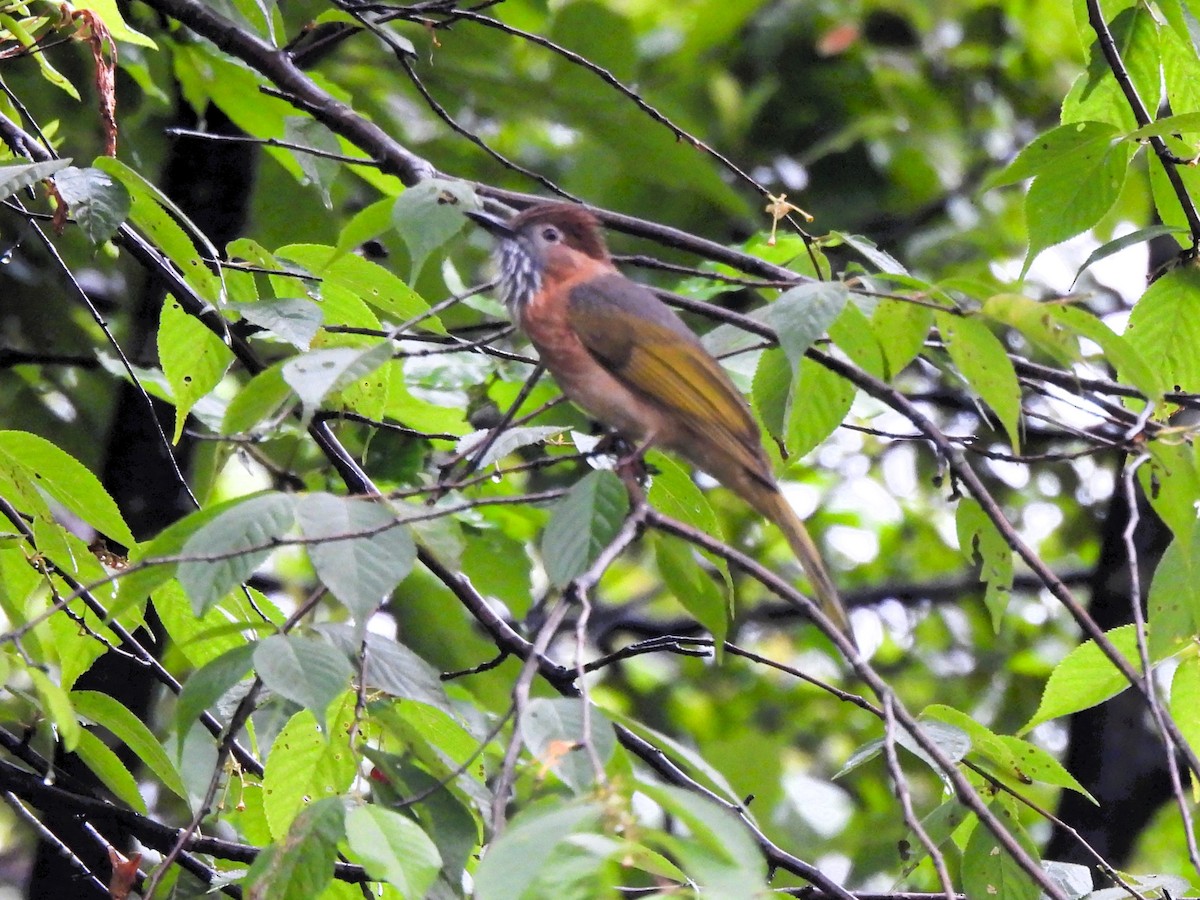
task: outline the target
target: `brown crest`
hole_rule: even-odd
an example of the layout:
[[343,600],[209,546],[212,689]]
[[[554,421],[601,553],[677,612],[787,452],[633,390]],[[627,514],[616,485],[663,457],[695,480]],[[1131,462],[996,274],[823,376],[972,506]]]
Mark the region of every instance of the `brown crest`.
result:
[[541,225],[553,225],[561,231],[566,245],[590,257],[605,262],[610,262],[611,258],[605,243],[598,220],[591,212],[579,205],[568,203],[541,203],[527,209],[515,216],[509,224],[514,231],[521,231]]

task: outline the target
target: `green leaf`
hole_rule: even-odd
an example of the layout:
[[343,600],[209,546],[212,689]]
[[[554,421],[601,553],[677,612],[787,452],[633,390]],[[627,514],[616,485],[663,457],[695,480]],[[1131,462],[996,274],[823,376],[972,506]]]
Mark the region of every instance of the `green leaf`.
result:
[[1200,344],[1200,271],[1190,266],[1178,268],[1165,274],[1153,283],[1132,310],[1125,336],[1129,345],[1145,359],[1156,361],[1156,372],[1168,388],[1192,393],[1200,392],[1200,354],[1196,349]]
[[233,353],[218,336],[196,318],[183,310],[179,302],[168,294],[163,304],[157,336],[158,352],[164,374],[170,386],[176,409],[173,442],[178,442],[190,411],[196,403],[214,389],[220,382],[233,360]]
[[1014,574],[1012,550],[992,521],[985,513],[977,501],[967,496],[959,501],[956,519],[957,531],[960,548],[968,560],[981,562],[980,579],[986,584],[985,603],[990,613],[994,630],[998,632],[1004,614],[1010,601]]
[[1154,225],[1139,229],[1109,241],[1096,248],[1087,258],[1077,271],[1072,282],[1072,287],[1086,269],[1105,258],[1137,244],[1151,241],[1158,237],[1168,234],[1185,234],[1187,230],[1168,225]]
[[1061,763],[1047,751],[1019,737],[999,734],[996,738],[1008,748],[1018,768],[1016,774],[1021,780],[1043,783],[1076,791],[1093,803],[1099,805],[1095,799]]
[[[320,542],[308,544],[307,549],[316,573],[337,599],[346,605],[361,627],[411,570],[416,558],[416,548],[408,528],[400,523],[395,514],[384,504],[341,497],[325,493],[314,493],[301,498],[295,506],[296,521],[303,539]],[[356,533],[363,533],[361,537],[342,538]]]
[[1200,629],[1200,528],[1193,528],[1190,535],[1176,537],[1166,549],[1154,571],[1147,602],[1148,620],[1148,645],[1151,658],[1157,660],[1193,644]]
[[1145,445],[1151,459],[1137,469],[1137,475],[1145,496],[1157,514],[1177,538],[1186,542],[1191,540],[1196,529],[1197,516],[1196,501],[1200,494],[1200,471],[1197,467],[1197,449],[1188,443],[1178,442],[1164,435],[1164,439],[1150,441]]
[[451,240],[462,228],[465,223],[464,210],[477,210],[482,207],[472,188],[464,182],[430,178],[408,188],[396,199],[392,212],[392,222],[397,232],[408,247],[412,265],[410,280],[415,283],[426,260],[431,253]]
[[847,303],[838,318],[829,327],[829,336],[836,346],[843,351],[857,367],[880,379],[885,373],[885,357],[884,350],[867,317],[854,303]]
[[[1000,845],[989,829],[977,822],[963,852],[961,867],[964,893],[970,898],[984,898],[993,897],[999,900],[1038,900],[1040,891],[1038,886]],[[994,803],[991,808],[1021,845],[1036,860],[1037,853],[1020,824],[1004,804]]]
[[255,860],[245,879],[249,887],[248,896],[254,900],[298,900],[302,898],[318,898],[333,879],[338,843],[345,833],[345,804],[340,798],[328,797],[317,801],[297,815],[287,831],[286,839],[265,849]]
[[1013,327],[1035,348],[1067,368],[1081,359],[1081,354],[1077,334],[1053,315],[1050,308],[1057,304],[1036,301],[1019,294],[1004,293],[990,296],[984,303],[982,311],[985,316],[999,323]]
[[935,312],[935,319],[951,360],[969,384],[991,408],[996,414],[1009,437],[1014,449],[1019,449],[1019,431],[1021,396],[1019,384],[1012,364],[1003,345],[980,318],[969,316],[955,316],[948,313]]
[[394,201],[393,197],[386,197],[367,206],[353,215],[339,233],[335,258],[351,252],[370,240],[376,238],[391,228],[391,218]]
[[81,728],[74,752],[113,794],[135,811],[144,815],[148,812],[146,806],[139,792],[137,782],[115,752],[89,731]]
[[791,405],[789,413],[787,449],[796,458],[802,457],[829,437],[841,424],[849,413],[857,390],[850,382],[809,358],[801,362],[791,393]]
[[[457,717],[456,709],[447,696],[438,672],[413,651],[397,641],[378,634],[368,633],[365,638],[367,651],[364,681],[369,690],[382,691],[395,697],[416,701]],[[347,656],[357,655],[361,641],[352,628],[344,625],[322,624],[316,629]]]
[[1030,187],[1025,206],[1030,245],[1022,270],[1022,278],[1033,261],[1043,250],[1084,232],[1098,223],[1115,204],[1123,188],[1135,146],[1121,141],[1105,146],[1092,144],[1038,175]]
[[880,249],[876,243],[865,236],[834,231],[829,234],[830,241],[828,245],[833,246],[833,240],[840,240],[860,254],[880,272],[893,275],[907,275],[908,271],[903,265],[887,252]]
[[315,302],[306,299],[292,298],[230,304],[229,308],[237,312],[247,321],[267,331],[301,351],[307,351],[323,322],[322,310]]
[[586,793],[603,773],[597,773],[585,745],[585,740],[591,747],[602,766],[611,757],[615,744],[615,736],[609,720],[594,705],[589,711],[590,726],[585,730],[583,699],[571,698],[533,698],[522,711],[518,726],[524,744],[538,760],[578,794]]
[[280,367],[283,380],[295,391],[302,403],[306,422],[320,409],[322,403],[329,394],[351,385],[374,372],[390,360],[392,353],[390,342],[384,341],[363,349],[348,347],[315,350],[289,359]]
[[292,390],[283,378],[282,362],[271,366],[256,375],[247,382],[228,405],[222,425],[223,433],[233,435],[253,432],[267,429],[260,426],[276,426],[283,410],[295,402]]
[[[487,451],[476,463],[476,468],[482,469],[495,463],[519,449],[541,443],[568,430],[568,425],[559,426],[539,426],[507,428],[489,445]],[[491,433],[490,429],[475,431],[460,438],[456,445],[456,453],[464,457],[471,456],[479,450]]]
[[602,810],[599,804],[575,802],[566,805],[553,801],[531,805],[514,818],[503,835],[490,846],[475,872],[475,900],[510,900],[524,896],[527,889],[533,884],[550,852],[556,845],[582,829],[594,827],[600,820]]
[[[209,269],[205,259],[218,259],[220,254],[203,233],[168,197],[136,171],[113,157],[99,157],[94,162],[94,166],[117,179],[128,190],[131,202],[129,218],[175,265],[188,284],[207,302],[216,305],[223,299],[223,288],[220,277]],[[203,257],[197,250],[197,244],[204,249]]]
[[1019,153],[1008,166],[985,180],[984,187],[988,189],[1014,184],[1044,173],[1071,167],[1081,158],[1093,158],[1104,153],[1119,136],[1118,128],[1107,122],[1086,121],[1062,125],[1040,135]]
[[[279,248],[275,253],[278,257],[296,262],[322,279],[321,289],[323,296],[329,287],[342,289],[399,322],[419,317],[429,312],[429,306],[421,296],[398,277],[379,264],[353,254],[338,254],[335,248],[321,245],[297,244]],[[446,334],[438,317],[430,316],[421,320],[421,328],[431,332]],[[327,321],[333,322],[327,311]]]
[[661,576],[669,591],[691,616],[712,635],[715,645],[715,652],[720,656],[723,650],[722,644],[727,635],[732,615],[731,595],[721,590],[695,557],[692,544],[672,535],[654,534],[653,541],[656,562]]
[[0,166],[0,200],[6,200],[14,194],[41,181],[70,166],[72,160],[67,158],[30,163]]
[[187,793],[178,771],[161,745],[150,730],[126,707],[114,698],[106,694],[93,691],[72,691],[70,700],[77,714],[85,717],[108,730],[127,747],[132,750],[153,774],[158,777],[164,786],[182,799],[187,800]]
[[442,865],[442,860],[437,848],[423,830],[412,820],[385,808],[372,804],[354,808],[347,813],[345,820],[345,831],[351,850],[359,859],[372,877],[382,879],[397,888],[406,897],[423,897],[433,884]]
[[333,210],[330,188],[342,168],[340,161],[319,154],[341,154],[341,146],[335,135],[324,125],[311,118],[294,116],[285,118],[285,136],[288,142],[318,151],[317,154],[294,150],[290,150],[308,182],[317,188],[326,209]]
[[349,688],[353,671],[346,656],[326,642],[292,634],[271,636],[258,643],[253,656],[255,670],[267,688],[282,696],[311,710],[318,721],[324,721],[327,709],[334,699]]
[[115,502],[92,473],[75,459],[44,438],[22,431],[0,431],[0,467],[10,466],[29,478],[31,482],[72,513],[108,537],[131,549],[136,543]]
[[94,11],[103,21],[114,39],[154,50],[158,49],[156,43],[146,35],[130,27],[123,18],[116,0],[74,0],[72,6],[76,9],[86,9]]
[[201,615],[231,589],[245,580],[264,562],[274,549],[274,543],[293,527],[295,498],[281,493],[268,493],[246,499],[230,507],[194,532],[183,545],[181,554],[190,559],[178,565],[178,579],[190,598],[196,614]]
[[1169,710],[1182,735],[1194,752],[1200,752],[1200,716],[1196,716],[1196,710],[1200,708],[1200,657],[1192,655],[1181,660],[1171,682]]
[[799,367],[808,348],[825,333],[846,307],[849,291],[841,282],[813,282],[790,289],[762,311],[762,319],[776,331],[779,342],[794,370]]
[[794,371],[784,352],[776,347],[765,351],[760,356],[751,387],[751,399],[766,431],[778,442],[782,443],[785,433],[788,404]]
[[107,173],[95,168],[68,167],[58,172],[54,179],[59,195],[66,203],[72,216],[90,241],[97,246],[111,239],[119,227],[129,217],[131,202],[128,191]]
[[1058,304],[1049,304],[1046,312],[1061,323],[1100,346],[1108,363],[1115,366],[1121,378],[1127,380],[1153,401],[1161,398],[1164,388],[1160,374],[1150,367],[1139,351],[1124,337],[1117,334],[1097,317],[1082,309]]
[[561,588],[586,571],[621,528],[628,510],[628,494],[620,479],[611,471],[597,470],[591,472],[573,486],[564,498],[555,505],[543,536],[542,552],[548,577],[554,585]]
[[264,810],[271,833],[277,839],[284,836],[299,812],[312,801],[336,796],[349,788],[357,772],[358,757],[345,742],[344,731],[338,739],[338,728],[328,730],[333,739],[326,738],[311,711],[303,710],[292,717],[276,738],[266,761],[262,785]]
[[246,676],[250,669],[256,644],[248,643],[231,649],[199,668],[187,678],[177,700],[175,712],[175,728],[182,749],[184,736],[203,712],[214,706],[219,699]]
[[64,750],[70,752],[76,749],[83,733],[66,692],[38,668],[27,668],[27,672],[42,703],[42,712],[55,728]]
[[[1109,19],[1109,29],[1115,46],[1130,80],[1146,108],[1152,112],[1158,109],[1161,95],[1162,77],[1159,61],[1159,39],[1156,14],[1138,4],[1128,4]],[[1126,130],[1136,125],[1132,111],[1121,87],[1113,76],[1112,70],[1096,39],[1090,45],[1087,71],[1076,80],[1063,102],[1061,117],[1065,123],[1086,120],[1110,122]],[[1090,26],[1085,33],[1091,38]]]
[[871,325],[882,348],[887,366],[886,371],[889,380],[894,380],[922,350],[933,323],[933,310],[925,305],[884,298],[880,300],[871,319]]
[[[1120,693],[1130,684],[1093,641],[1089,640],[1073,650],[1053,670],[1047,682],[1038,708],[1031,720],[1021,729],[1023,733],[1046,721],[1092,707]],[[1141,668],[1136,641],[1136,626],[1127,624],[1107,632],[1106,636],[1121,656],[1137,671]]]
[[[680,859],[684,871],[702,886],[716,889],[719,885],[740,884],[741,896],[757,896],[766,891],[767,863],[746,825],[733,812],[711,800],[679,787],[642,781],[638,785],[640,791],[662,806],[664,811],[686,826],[694,845],[670,843],[669,847]],[[723,892],[716,890],[718,897]]]

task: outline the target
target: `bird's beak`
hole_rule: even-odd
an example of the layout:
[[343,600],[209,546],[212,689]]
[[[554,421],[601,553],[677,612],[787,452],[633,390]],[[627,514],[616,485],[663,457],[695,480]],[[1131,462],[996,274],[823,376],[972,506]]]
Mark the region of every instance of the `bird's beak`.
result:
[[516,234],[505,219],[483,211],[471,210],[464,210],[464,214],[474,222],[499,239],[514,239]]

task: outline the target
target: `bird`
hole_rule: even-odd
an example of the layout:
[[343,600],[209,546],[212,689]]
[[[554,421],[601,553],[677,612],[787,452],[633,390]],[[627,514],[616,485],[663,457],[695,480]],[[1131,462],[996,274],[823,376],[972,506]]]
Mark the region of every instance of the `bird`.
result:
[[465,210],[467,216],[497,239],[498,289],[514,323],[525,334],[566,397],[634,446],[637,453],[656,445],[676,453],[719,481],[781,530],[808,577],[823,613],[853,642],[853,631],[833,580],[807,528],[780,491],[749,405],[720,365],[677,314],[644,285],[627,278],[616,268],[595,215],[579,204],[542,201],[506,219],[481,210]]

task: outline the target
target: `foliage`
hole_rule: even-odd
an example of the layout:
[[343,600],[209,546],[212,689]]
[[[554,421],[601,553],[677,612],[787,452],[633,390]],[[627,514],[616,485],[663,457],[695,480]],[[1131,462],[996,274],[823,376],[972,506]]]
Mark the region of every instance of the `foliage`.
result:
[[[457,897],[758,896],[811,884],[814,897],[915,890],[994,898],[1174,897],[1197,881],[1188,786],[1200,779],[1195,410],[1200,400],[1200,220],[1194,204],[1200,113],[1199,7],[1191,0],[996,3],[515,0],[493,5],[149,0],[135,4],[32,2],[0,7],[0,194],[6,239],[0,417],[1,785],[14,825],[55,810],[89,822],[102,846],[133,836],[147,853],[133,882],[142,896],[356,897]],[[675,301],[749,396],[790,499],[806,511],[853,614],[862,653],[806,624],[806,584],[778,535],[735,498],[652,452],[645,497],[629,495],[589,422],[541,378],[486,282],[488,238],[467,227],[464,210],[528,205],[529,191],[585,200],[609,227],[614,249]],[[1062,718],[1132,690],[1153,723],[1154,753],[1173,768],[1175,798],[1132,859],[1042,860],[1055,799],[1075,791],[1120,821],[1123,811],[1064,765]],[[226,142],[255,141],[263,158],[233,237],[219,242],[158,183],[165,119],[180,113],[214,127],[183,167]],[[116,497],[146,472],[111,471],[101,435],[135,417],[181,462],[171,493],[195,502],[186,516],[151,521]],[[112,654],[127,656],[160,691],[144,715],[86,680]],[[1127,577],[1130,624],[1100,625],[1078,595]],[[1104,280],[1137,266],[1150,240],[1169,243],[1165,264],[1130,297]],[[1117,567],[1105,557],[1100,519],[1117,499],[1135,511]],[[165,290],[141,339],[131,285],[143,279]],[[1131,535],[1152,514],[1171,532],[1160,564]],[[74,757],[102,787],[51,776]],[[91,888],[118,897],[118,876],[90,866]],[[818,216],[810,235],[783,192]]]

